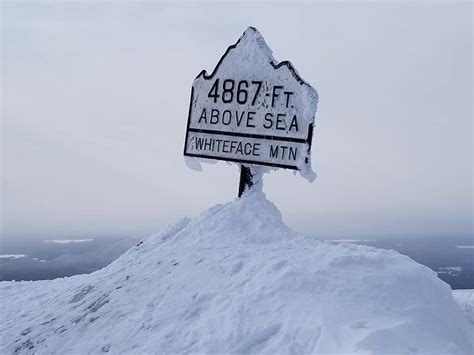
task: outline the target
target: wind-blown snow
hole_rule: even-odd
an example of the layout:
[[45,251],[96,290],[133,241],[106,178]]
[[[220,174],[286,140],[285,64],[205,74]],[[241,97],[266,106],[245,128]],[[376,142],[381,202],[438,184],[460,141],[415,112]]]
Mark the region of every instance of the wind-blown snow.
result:
[[260,192],[250,191],[241,199],[211,208],[193,220],[185,218],[155,235],[148,237],[107,267],[91,274],[49,281],[0,283],[0,301],[3,306],[0,333],[0,353],[20,352],[61,353],[251,353],[382,353],[469,354],[473,348],[468,321],[454,302],[449,286],[437,278],[433,271],[396,252],[352,244],[336,244],[321,242],[297,234],[286,226],[278,209]]

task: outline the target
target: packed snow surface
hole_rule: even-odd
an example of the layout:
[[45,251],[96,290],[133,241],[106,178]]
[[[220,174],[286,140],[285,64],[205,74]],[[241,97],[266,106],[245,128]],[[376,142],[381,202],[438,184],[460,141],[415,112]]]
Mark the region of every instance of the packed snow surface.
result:
[[0,334],[0,353],[109,353],[279,353],[379,353],[469,354],[474,350],[468,321],[454,301],[449,286],[437,278],[433,271],[396,252],[351,244],[336,244],[322,242],[296,234],[284,224],[277,208],[260,192],[249,192],[241,199],[211,208],[193,220],[183,219],[159,233],[144,240],[107,267],[91,274],[49,281],[0,283],[0,300],[2,307]]
[[471,324],[473,332],[474,337],[474,290],[454,290],[453,295],[455,300],[459,306],[464,312],[467,318]]

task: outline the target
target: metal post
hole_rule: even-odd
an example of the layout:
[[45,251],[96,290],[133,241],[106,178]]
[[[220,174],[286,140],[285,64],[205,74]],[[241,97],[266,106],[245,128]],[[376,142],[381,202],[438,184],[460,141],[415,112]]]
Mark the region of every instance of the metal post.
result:
[[246,166],[242,165],[241,164],[241,169],[239,187],[238,197],[240,198],[245,190],[250,188],[253,184],[253,176],[250,168]]

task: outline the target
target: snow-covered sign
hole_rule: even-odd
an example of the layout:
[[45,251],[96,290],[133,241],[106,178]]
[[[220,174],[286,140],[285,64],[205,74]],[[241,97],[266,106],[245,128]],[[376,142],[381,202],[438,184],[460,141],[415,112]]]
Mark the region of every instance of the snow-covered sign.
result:
[[254,27],[249,27],[235,44],[229,47],[210,75],[204,69],[194,81],[192,88],[184,151],[184,156],[220,160],[298,170],[302,175],[312,181],[315,175],[311,168],[310,150],[312,139],[314,118],[317,106],[318,96],[317,92],[299,76],[292,64],[288,61],[278,62],[273,58],[271,49],[267,45],[259,32]]

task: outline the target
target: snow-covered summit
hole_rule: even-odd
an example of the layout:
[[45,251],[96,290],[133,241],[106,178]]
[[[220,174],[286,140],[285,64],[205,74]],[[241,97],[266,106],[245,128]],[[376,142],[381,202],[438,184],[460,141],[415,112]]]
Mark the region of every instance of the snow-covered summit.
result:
[[298,235],[285,225],[277,208],[260,192],[251,192],[232,202],[211,208],[193,220],[185,219],[144,240],[107,267],[91,274],[49,281],[0,283],[0,299],[2,306],[0,334],[0,353],[165,353],[328,353],[424,353],[428,354],[471,353],[473,345],[467,320],[454,303],[449,286],[437,278],[433,271],[396,252],[349,244],[334,245]]

